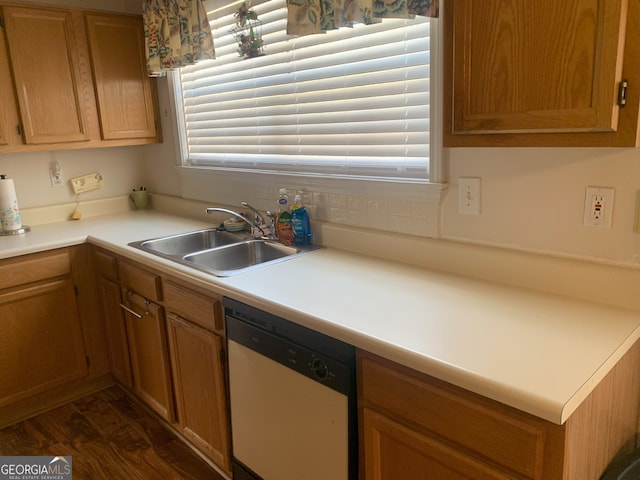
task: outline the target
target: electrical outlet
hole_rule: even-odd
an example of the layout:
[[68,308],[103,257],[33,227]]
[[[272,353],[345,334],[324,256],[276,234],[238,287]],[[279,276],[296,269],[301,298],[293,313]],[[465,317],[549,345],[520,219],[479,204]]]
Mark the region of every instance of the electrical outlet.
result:
[[462,214],[467,214],[480,215],[480,196],[481,180],[480,178],[460,177],[458,181],[458,212]]
[[103,182],[103,178],[100,172],[96,172],[94,173],[85,175],[73,178],[70,180],[73,191],[77,194],[96,189],[100,187]]
[[64,186],[64,181],[59,163],[55,161],[51,163],[49,172],[51,184],[52,187],[60,187]]
[[587,187],[586,191],[584,215],[583,222],[585,226],[594,226],[598,227],[611,228],[613,212],[614,193],[614,189],[610,187]]

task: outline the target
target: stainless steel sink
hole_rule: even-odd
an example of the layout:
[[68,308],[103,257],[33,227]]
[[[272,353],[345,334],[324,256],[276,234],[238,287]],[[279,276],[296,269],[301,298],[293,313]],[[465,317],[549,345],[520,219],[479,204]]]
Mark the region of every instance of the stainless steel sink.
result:
[[155,253],[170,256],[177,256],[181,257],[194,252],[206,250],[217,247],[241,242],[247,240],[248,236],[243,234],[214,229],[205,229],[196,231],[138,242],[129,245]]
[[219,276],[230,276],[289,259],[322,248],[318,245],[302,246],[291,246],[282,244],[274,240],[254,239],[247,234],[230,232],[213,229],[204,229],[191,232],[129,243],[131,246],[190,267]]
[[273,263],[301,253],[301,249],[263,240],[251,240],[241,243],[213,249],[184,256],[184,260],[193,264],[197,267],[209,270],[220,276],[227,276],[233,273],[237,273],[265,263]]

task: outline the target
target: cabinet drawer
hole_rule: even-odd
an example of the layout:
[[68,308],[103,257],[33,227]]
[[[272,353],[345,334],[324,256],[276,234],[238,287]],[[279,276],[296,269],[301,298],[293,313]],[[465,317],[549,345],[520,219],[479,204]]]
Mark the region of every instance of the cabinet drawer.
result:
[[18,257],[0,262],[0,289],[11,287],[55,277],[67,275],[71,273],[69,255],[67,250],[61,251],[49,252]]
[[219,331],[223,330],[221,303],[219,299],[208,297],[192,291],[183,285],[179,285],[170,281],[165,281],[163,286],[165,303],[169,311],[173,312],[208,330]]
[[142,269],[138,264],[130,263],[126,261],[121,261],[119,266],[120,272],[120,282],[122,287],[126,290],[132,290],[144,297],[150,300],[157,301],[162,300],[161,280],[159,276],[155,274]]
[[113,255],[103,250],[94,249],[93,254],[93,258],[96,271],[99,275],[114,281],[118,281],[118,262],[116,256]]
[[458,445],[460,449],[478,455],[489,463],[498,464],[532,479],[540,478],[547,454],[561,455],[563,428],[498,403],[436,380],[407,368],[368,354],[361,354],[359,358],[360,398],[366,404],[371,405],[410,426],[424,429],[449,442]]

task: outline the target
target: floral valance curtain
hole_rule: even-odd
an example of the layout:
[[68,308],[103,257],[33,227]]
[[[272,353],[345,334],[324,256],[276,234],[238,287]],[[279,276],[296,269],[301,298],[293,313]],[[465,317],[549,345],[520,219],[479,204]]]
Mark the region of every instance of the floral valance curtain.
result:
[[438,17],[439,9],[439,0],[287,0],[288,8],[288,14],[287,33],[291,35],[303,35],[321,33],[326,31],[359,23],[370,24],[377,23],[383,18],[409,18],[414,15],[433,17]]
[[210,26],[202,0],[143,0],[143,17],[148,71],[150,76],[163,76],[169,70],[192,64],[199,60],[215,58],[213,40]]

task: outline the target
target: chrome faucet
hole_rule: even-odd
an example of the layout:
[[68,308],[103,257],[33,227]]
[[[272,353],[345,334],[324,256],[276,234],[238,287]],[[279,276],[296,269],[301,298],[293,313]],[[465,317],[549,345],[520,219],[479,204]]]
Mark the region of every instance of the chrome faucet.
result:
[[[265,224],[264,218],[259,211],[245,202],[242,202],[242,205],[252,210],[254,214],[254,219],[250,220],[247,216],[233,210],[219,207],[210,207],[206,209],[206,213],[210,214],[214,212],[220,212],[232,215],[241,219],[251,226],[251,233],[254,238],[275,238],[275,229],[274,225],[268,228]],[[273,225],[273,217],[270,212],[267,211],[267,214],[272,220]]]

